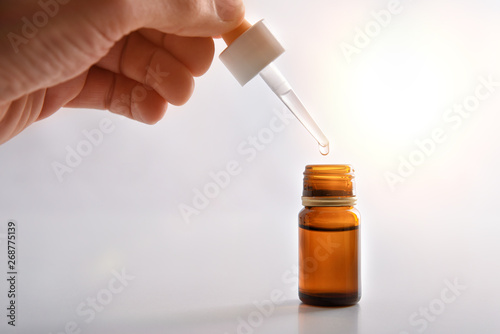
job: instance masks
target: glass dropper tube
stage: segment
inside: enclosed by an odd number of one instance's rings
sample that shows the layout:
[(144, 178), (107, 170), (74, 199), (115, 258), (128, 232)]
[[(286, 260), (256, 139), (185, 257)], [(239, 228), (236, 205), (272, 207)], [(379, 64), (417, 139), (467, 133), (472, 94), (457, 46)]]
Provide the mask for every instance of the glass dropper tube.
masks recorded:
[(317, 141), (319, 148), (321, 154), (326, 155), (329, 153), (329, 141), (311, 116), (286, 79), (272, 62), (262, 70), (259, 74), (261, 77), (271, 89), (281, 100), (301, 123), (314, 138)]
[(265, 25), (262, 20), (253, 25), (244, 20), (239, 27), (227, 33), (222, 35), (222, 37), (228, 46), (221, 54), (220, 58), (242, 86), (258, 74), (260, 75), (270, 88), (281, 100), (301, 123), (314, 138), (318, 143), (321, 154), (326, 155), (329, 153), (329, 141), (308, 112), (288, 82), (272, 62), (283, 53), (284, 49), (270, 31)]

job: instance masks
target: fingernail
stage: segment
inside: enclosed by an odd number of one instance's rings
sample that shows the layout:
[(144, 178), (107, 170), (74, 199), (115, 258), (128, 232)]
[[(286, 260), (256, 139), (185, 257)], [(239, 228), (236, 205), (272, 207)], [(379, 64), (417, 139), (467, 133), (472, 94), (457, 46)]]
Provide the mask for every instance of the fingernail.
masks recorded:
[(239, 19), (243, 12), (244, 8), (242, 0), (215, 0), (215, 5), (217, 13), (219, 17), (222, 21), (233, 21)]

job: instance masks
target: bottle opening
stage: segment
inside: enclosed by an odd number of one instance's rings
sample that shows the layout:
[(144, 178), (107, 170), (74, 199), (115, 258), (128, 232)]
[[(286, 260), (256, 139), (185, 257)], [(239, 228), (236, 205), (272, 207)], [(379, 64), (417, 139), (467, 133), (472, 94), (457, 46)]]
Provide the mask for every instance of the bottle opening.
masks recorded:
[(304, 178), (303, 197), (355, 197), (354, 174), (354, 169), (349, 165), (309, 165), (305, 167)]

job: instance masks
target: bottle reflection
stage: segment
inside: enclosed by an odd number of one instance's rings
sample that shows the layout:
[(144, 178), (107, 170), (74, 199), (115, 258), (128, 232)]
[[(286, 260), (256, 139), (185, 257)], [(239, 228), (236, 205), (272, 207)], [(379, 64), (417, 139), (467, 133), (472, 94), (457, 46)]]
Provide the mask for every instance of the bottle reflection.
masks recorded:
[(298, 324), (298, 334), (308, 334), (312, 333), (319, 334), (333, 334), (337, 333), (342, 334), (349, 334), (358, 333), (358, 315), (360, 307), (356, 305), (348, 307), (324, 307), (310, 306), (302, 303), (299, 305)]

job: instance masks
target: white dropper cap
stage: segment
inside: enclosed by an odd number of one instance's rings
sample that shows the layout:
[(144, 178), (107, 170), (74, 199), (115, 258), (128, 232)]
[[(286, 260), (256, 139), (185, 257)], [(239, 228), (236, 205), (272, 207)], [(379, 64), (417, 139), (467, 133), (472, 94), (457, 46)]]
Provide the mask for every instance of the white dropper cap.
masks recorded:
[[(285, 50), (263, 22), (263, 19), (252, 26), (249, 26), (248, 29), (230, 43), (228, 47), (220, 54), (220, 59), (242, 86), (243, 86), (281, 55)], [(225, 36), (222, 37), (226, 40)]]
[(273, 63), (284, 51), (284, 49), (267, 27), (262, 20), (253, 25), (245, 21), (236, 29), (222, 36), (228, 47), (220, 54), (220, 59), (242, 86), (259, 74), (271, 89), (282, 101), (316, 140), (319, 145), (320, 152), (324, 155), (328, 154), (329, 150), (329, 141), (312, 118), (288, 82)]

